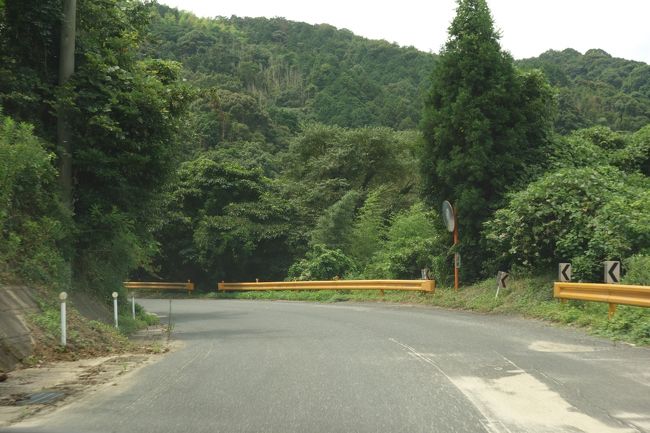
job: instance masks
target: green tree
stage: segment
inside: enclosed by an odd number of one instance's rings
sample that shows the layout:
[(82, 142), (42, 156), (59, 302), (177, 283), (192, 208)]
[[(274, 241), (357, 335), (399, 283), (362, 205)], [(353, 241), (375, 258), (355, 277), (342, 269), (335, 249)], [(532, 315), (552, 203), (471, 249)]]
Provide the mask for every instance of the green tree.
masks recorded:
[(479, 275), (482, 257), (480, 243), (481, 225), (502, 202), (504, 192), (526, 177), (527, 172), (540, 161), (548, 142), (552, 117), (552, 91), (539, 72), (522, 73), (515, 69), (511, 56), (500, 49), (498, 32), (494, 28), (492, 17), (485, 0), (458, 0), (457, 13), (449, 29), (449, 38), (433, 71), (431, 89), (426, 102), (422, 127), (426, 142), (423, 163), (426, 197), (437, 206), (444, 200), (451, 200), (458, 209), (465, 277), (471, 280)]
[(266, 279), (283, 277), (294, 258), (292, 243), (294, 228), (291, 222), (294, 213), (290, 203), (280, 197), (274, 183), (263, 175), (260, 169), (243, 167), (232, 162), (222, 161), (217, 153), (213, 151), (201, 154), (193, 160), (182, 163), (177, 171), (177, 178), (168, 187), (161, 224), (156, 231), (156, 238), (161, 244), (161, 254), (157, 262), (162, 277), (182, 280), (193, 278), (204, 287), (212, 287), (215, 282), (222, 280), (249, 280), (257, 277)]
[(362, 270), (369, 261), (373, 254), (380, 249), (385, 236), (387, 226), (386, 215), (387, 211), (386, 207), (386, 203), (384, 199), (386, 188), (382, 187), (370, 192), (363, 205), (360, 209), (357, 217), (352, 227), (352, 231), (350, 235), (348, 251)]
[(374, 254), (365, 270), (365, 276), (369, 278), (403, 278), (407, 279), (418, 278), (420, 274), (420, 270), (426, 267), (432, 269), (436, 279), (444, 285), (448, 272), (443, 263), (448, 251), (448, 235), (440, 226), (438, 213), (429, 210), (421, 203), (417, 203), (410, 208), (397, 214), (392, 220), (386, 234), (386, 238), (379, 249)]
[(497, 261), (507, 266), (515, 264), (540, 270), (551, 270), (561, 261), (573, 262), (578, 278), (599, 279), (603, 261), (624, 259), (634, 254), (650, 252), (650, 179), (637, 173), (627, 174), (614, 167), (604, 165), (592, 167), (568, 167), (549, 172), (522, 190), (510, 196), (507, 206), (498, 210), (486, 225), (486, 234), (490, 251)]
[[(177, 137), (191, 92), (179, 81), (180, 65), (176, 62), (138, 59), (138, 48), (146, 36), (151, 6), (136, 0), (85, 0), (78, 3), (74, 74), (60, 86), (57, 74), (62, 14), (62, 0), (11, 0), (5, 4), (0, 24), (0, 99), (10, 117), (34, 124), (36, 134), (49, 143), (56, 142), (56, 119), (53, 113), (66, 118), (67, 142), (72, 144), (72, 171), (74, 214), (74, 226), (68, 232), (72, 235), (69, 260), (73, 260), (76, 285), (106, 292), (120, 289), (121, 283), (131, 270), (146, 263), (156, 249), (149, 228), (157, 214), (150, 210), (173, 167), (177, 154)], [(59, 148), (59, 160), (67, 150)]]
[(360, 193), (354, 189), (345, 194), (342, 198), (326, 210), (318, 220), (315, 228), (312, 233), (312, 244), (317, 245), (322, 245), (332, 249), (347, 249), (353, 228), (354, 219), (357, 205), (360, 199)]

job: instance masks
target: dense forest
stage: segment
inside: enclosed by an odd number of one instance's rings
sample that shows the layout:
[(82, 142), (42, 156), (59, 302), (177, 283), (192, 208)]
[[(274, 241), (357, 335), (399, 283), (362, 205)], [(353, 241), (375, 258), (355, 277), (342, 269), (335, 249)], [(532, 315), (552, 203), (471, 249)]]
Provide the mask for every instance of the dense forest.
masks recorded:
[[(124, 278), (195, 280), (201, 289), (212, 289), (217, 281), (254, 279), (415, 278), (428, 266), (441, 285), (448, 284), (454, 250), (438, 213), (442, 199), (455, 203), (459, 214), (464, 283), (515, 267), (533, 273), (549, 272), (561, 261), (573, 261), (576, 278), (597, 280), (602, 260), (621, 259), (631, 274), (649, 266), (650, 243), (650, 65), (612, 57), (602, 50), (547, 52), (536, 58), (516, 61), (502, 49), (485, 0), (461, 0), (444, 49), (436, 55), (382, 41), (369, 40), (328, 25), (312, 25), (275, 18), (200, 18), (188, 12), (134, 0), (78, 0), (74, 74), (62, 84), (58, 72), (63, 0), (0, 0), (0, 277), (106, 293), (119, 289)], [(60, 197), (58, 167), (65, 154), (57, 127), (65, 118), (72, 146), (72, 202), (69, 207)]]

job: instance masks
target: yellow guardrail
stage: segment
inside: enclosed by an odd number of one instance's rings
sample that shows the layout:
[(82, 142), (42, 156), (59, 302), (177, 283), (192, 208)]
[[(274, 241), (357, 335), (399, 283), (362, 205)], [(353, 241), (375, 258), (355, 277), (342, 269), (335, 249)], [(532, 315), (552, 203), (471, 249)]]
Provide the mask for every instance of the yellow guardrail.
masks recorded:
[(332, 281), (302, 281), (272, 282), (218, 283), (217, 291), (256, 291), (279, 290), (378, 290), (383, 294), (383, 290), (414, 291), (420, 291), (430, 293), (435, 291), (435, 280), (334, 280)]
[(568, 299), (601, 302), (609, 303), (609, 317), (611, 318), (615, 312), (618, 304), (646, 307), (650, 307), (650, 286), (644, 286), (594, 283), (586, 283), (554, 282), (554, 297), (563, 300)]
[(129, 289), (140, 289), (163, 290), (187, 290), (190, 294), (194, 289), (194, 283), (192, 283), (188, 280), (186, 283), (168, 282), (139, 282), (131, 281), (123, 282), (124, 288)]

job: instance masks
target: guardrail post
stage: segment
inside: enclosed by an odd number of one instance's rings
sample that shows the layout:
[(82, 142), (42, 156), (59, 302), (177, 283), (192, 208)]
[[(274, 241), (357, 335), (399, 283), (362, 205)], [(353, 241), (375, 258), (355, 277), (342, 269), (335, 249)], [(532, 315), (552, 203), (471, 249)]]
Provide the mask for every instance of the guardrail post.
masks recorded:
[(611, 319), (614, 315), (616, 312), (617, 308), (617, 304), (613, 303), (609, 303), (608, 312), (608, 319)]

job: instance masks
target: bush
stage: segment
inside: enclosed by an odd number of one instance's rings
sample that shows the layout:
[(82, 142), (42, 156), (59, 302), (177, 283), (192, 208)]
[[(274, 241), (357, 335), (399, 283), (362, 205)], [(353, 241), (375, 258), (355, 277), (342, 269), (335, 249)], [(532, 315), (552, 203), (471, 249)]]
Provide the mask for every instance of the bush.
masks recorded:
[(625, 273), (623, 280), (623, 283), (627, 284), (644, 285), (650, 285), (650, 255), (636, 255), (627, 259), (623, 262)]
[(627, 174), (611, 166), (599, 167), (563, 168), (548, 173), (522, 191), (512, 194), (506, 207), (498, 210), (490, 221), (486, 223), (484, 234), (498, 264), (508, 266), (515, 264), (533, 268), (552, 269), (561, 261), (573, 262), (575, 278), (600, 279), (603, 260), (615, 260), (648, 250), (650, 246), (650, 180), (641, 174)]
[(69, 270), (61, 250), (61, 242), (66, 236), (67, 218), (57, 198), (56, 170), (52, 164), (53, 156), (33, 134), (33, 126), (23, 123), (18, 123), (7, 117), (2, 116), (0, 111), (0, 273), (13, 275), (25, 281), (61, 285), (68, 281)]
[[(426, 210), (423, 204), (417, 203), (406, 211), (399, 214), (393, 219), (386, 235), (387, 239), (377, 253), (373, 257), (365, 272), (366, 276), (372, 278), (419, 278), (421, 269), (426, 267), (433, 268), (435, 278), (445, 280), (447, 272), (444, 263), (449, 249), (450, 239), (435, 222), (441, 220), (435, 212)], [(451, 259), (446, 262), (451, 264)]]
[(353, 261), (339, 249), (329, 249), (322, 245), (314, 245), (305, 258), (298, 261), (289, 268), (288, 275), (289, 279), (306, 281), (313, 280), (329, 280), (335, 277), (343, 277), (348, 273), (356, 271)]

